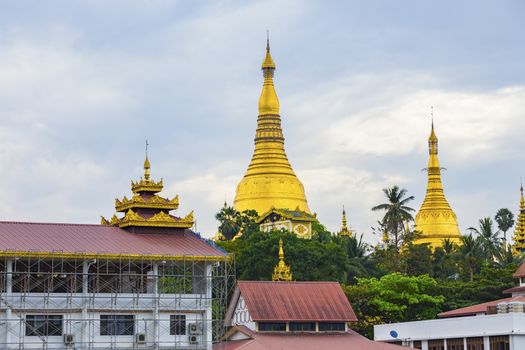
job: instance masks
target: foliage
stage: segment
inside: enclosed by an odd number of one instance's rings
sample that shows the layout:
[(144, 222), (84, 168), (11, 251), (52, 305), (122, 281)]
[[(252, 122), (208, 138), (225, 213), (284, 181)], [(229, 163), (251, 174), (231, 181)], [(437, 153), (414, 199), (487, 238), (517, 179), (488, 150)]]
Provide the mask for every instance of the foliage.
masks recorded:
[(256, 210), (246, 210), (241, 213), (236, 210), (232, 207), (225, 206), (216, 214), (215, 218), (220, 222), (219, 230), (226, 239), (226, 240), (230, 240), (234, 238), (239, 232), (244, 232), (255, 229), (256, 224), (255, 221), (258, 216)]
[(359, 321), (355, 329), (371, 337), (374, 324), (420, 320), (434, 318), (441, 309), (441, 304), (446, 300), (443, 296), (434, 294), (438, 284), (436, 280), (427, 275), (413, 276), (405, 276), (399, 273), (391, 273), (379, 278), (358, 278), (356, 285), (346, 286), (345, 292), (352, 304)]
[(503, 240), (506, 244), (507, 240), (506, 239), (506, 233), (509, 229), (513, 227), (515, 222), (514, 219), (514, 215), (509, 209), (505, 208), (500, 208), (497, 212), (495, 216), (495, 221), (497, 222), (498, 228), (499, 230), (503, 232)]
[(501, 258), (502, 247), (497, 232), (494, 231), (493, 226), (493, 222), (490, 217), (486, 217), (479, 220), (479, 228), (470, 227), (468, 230), (477, 234), (482, 251), (484, 257), (489, 260), (494, 260), (497, 258)]
[(416, 210), (406, 205), (415, 198), (412, 196), (407, 196), (407, 189), (401, 189), (397, 186), (393, 186), (392, 188), (386, 188), (382, 190), (389, 202), (383, 203), (373, 207), (372, 210), (377, 211), (381, 210), (386, 212), (385, 213), (381, 221), (382, 226), (387, 230), (392, 240), (391, 244), (398, 249), (403, 240), (403, 233), (405, 233), (405, 223), (414, 219), (411, 213)]

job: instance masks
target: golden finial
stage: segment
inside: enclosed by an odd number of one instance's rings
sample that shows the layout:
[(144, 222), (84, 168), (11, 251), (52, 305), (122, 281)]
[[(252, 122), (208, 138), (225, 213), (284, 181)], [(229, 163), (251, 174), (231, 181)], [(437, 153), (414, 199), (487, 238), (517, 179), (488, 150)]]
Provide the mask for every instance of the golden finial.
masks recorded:
[(429, 153), (432, 154), (437, 154), (438, 152), (438, 139), (435, 132), (434, 125), (434, 109), (432, 105), (431, 108), (431, 132), (428, 140), (429, 146)]
[(149, 180), (150, 178), (150, 163), (148, 157), (148, 147), (149, 145), (147, 139), (146, 141), (146, 145), (145, 150), (146, 156), (144, 164), (144, 176), (145, 180)]
[(348, 228), (347, 223), (346, 212), (343, 204), (342, 219), (342, 223), (340, 231), (338, 233), (339, 236), (346, 236), (351, 237), (352, 235), (352, 233), (350, 229)]
[(520, 178), (521, 183), (520, 190), (521, 195), (520, 196), (520, 209), (524, 209), (525, 207), (524, 191), (523, 187), (523, 183), (521, 179)]
[(279, 244), (279, 261), (277, 265), (275, 266), (272, 278), (273, 281), (291, 281), (292, 279), (292, 274), (290, 266), (286, 265), (285, 261), (283, 245), (282, 239), (280, 237)]
[(271, 56), (270, 52), (269, 35), (269, 31), (267, 31), (267, 38), (266, 53), (265, 58), (263, 62), (262, 67), (263, 70), (268, 69), (274, 70), (276, 67), (274, 62)]

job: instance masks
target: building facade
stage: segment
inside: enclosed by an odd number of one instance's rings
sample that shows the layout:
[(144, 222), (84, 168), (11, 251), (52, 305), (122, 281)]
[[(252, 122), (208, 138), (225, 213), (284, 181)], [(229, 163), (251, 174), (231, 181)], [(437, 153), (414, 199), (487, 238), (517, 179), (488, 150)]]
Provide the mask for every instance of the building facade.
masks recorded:
[(223, 328), (221, 323), (212, 321), (226, 311), (229, 280), (232, 276), (228, 255), (190, 230), (193, 220), (192, 215), (179, 218), (169, 213), (178, 206), (178, 199), (170, 200), (157, 195), (163, 184), (149, 179), (149, 161), (145, 160), (145, 177), (132, 185), (134, 195), (132, 199), (117, 200), (116, 210), (125, 213), (121, 218), (115, 216), (110, 220), (103, 219), (103, 225), (93, 225), (17, 222), (0, 222), (0, 349), (211, 349), (214, 337), (220, 337)]

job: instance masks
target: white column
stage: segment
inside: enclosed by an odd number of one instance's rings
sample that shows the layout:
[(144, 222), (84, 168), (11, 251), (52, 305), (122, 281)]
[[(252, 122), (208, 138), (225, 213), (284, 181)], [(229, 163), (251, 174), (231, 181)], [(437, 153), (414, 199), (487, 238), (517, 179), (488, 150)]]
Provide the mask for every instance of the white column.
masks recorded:
[(13, 262), (11, 259), (6, 259), (6, 290), (5, 295), (7, 300), (5, 301), (6, 309), (6, 315), (5, 330), (6, 332), (5, 341), (7, 348), (11, 342), (11, 329), (13, 329), (12, 324), (12, 311), (10, 306), (12, 293), (12, 284)]
[(158, 282), (159, 284), (158, 267), (158, 263), (154, 263), (152, 267), (153, 267), (153, 321), (154, 348), (154, 349), (158, 349), (159, 345), (160, 338), (159, 315), (159, 301), (160, 303), (159, 297), (160, 297), (159, 293), (159, 289)]
[(88, 260), (84, 260), (82, 264), (82, 302), (81, 321), (80, 319), (81, 325), (81, 333), (80, 340), (82, 345), (86, 347), (88, 346), (89, 336), (89, 323), (87, 310), (89, 301), (88, 298), (88, 292), (89, 292), (88, 288), (89, 274), (89, 264)]
[(205, 323), (206, 325), (204, 330), (204, 334), (206, 341), (206, 346), (207, 350), (211, 350), (212, 348), (213, 331), (212, 326), (212, 264), (205, 262), (206, 290), (206, 300)]
[(490, 341), (488, 336), (484, 336), (483, 338), (484, 344), (484, 349), (488, 349), (486, 350), (490, 349)]

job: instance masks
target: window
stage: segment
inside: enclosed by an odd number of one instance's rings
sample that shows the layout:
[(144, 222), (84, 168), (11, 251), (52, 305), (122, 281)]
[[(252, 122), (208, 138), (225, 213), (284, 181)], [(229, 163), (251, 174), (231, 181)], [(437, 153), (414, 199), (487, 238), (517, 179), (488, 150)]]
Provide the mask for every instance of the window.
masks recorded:
[(315, 323), (313, 322), (292, 322), (290, 323), (289, 324), (289, 331), (314, 331), (316, 330)]
[(259, 322), (258, 325), (258, 330), (263, 332), (266, 331), (286, 331), (286, 323), (281, 323), (263, 322)]
[(100, 315), (100, 335), (133, 335), (135, 332), (134, 315)]
[(445, 350), (444, 345), (444, 340), (442, 339), (437, 339), (433, 340), (429, 340), (428, 343), (428, 350)]
[(462, 338), (456, 338), (452, 339), (447, 339), (447, 350), (464, 350), (464, 339)]
[(483, 337), (470, 337), (472, 338), (467, 338), (467, 350), (484, 350), (484, 342)]
[(412, 347), (416, 349), (422, 349), (422, 341), (413, 341), (413, 343)]
[(489, 339), (490, 346), (490, 350), (509, 350), (510, 348), (509, 336), (490, 336)]
[(170, 318), (170, 335), (185, 335), (186, 333), (186, 316), (184, 315), (171, 315)]
[(345, 331), (345, 323), (343, 322), (320, 322), (319, 325), (319, 331)]
[(61, 336), (63, 327), (63, 315), (26, 315), (26, 336)]

